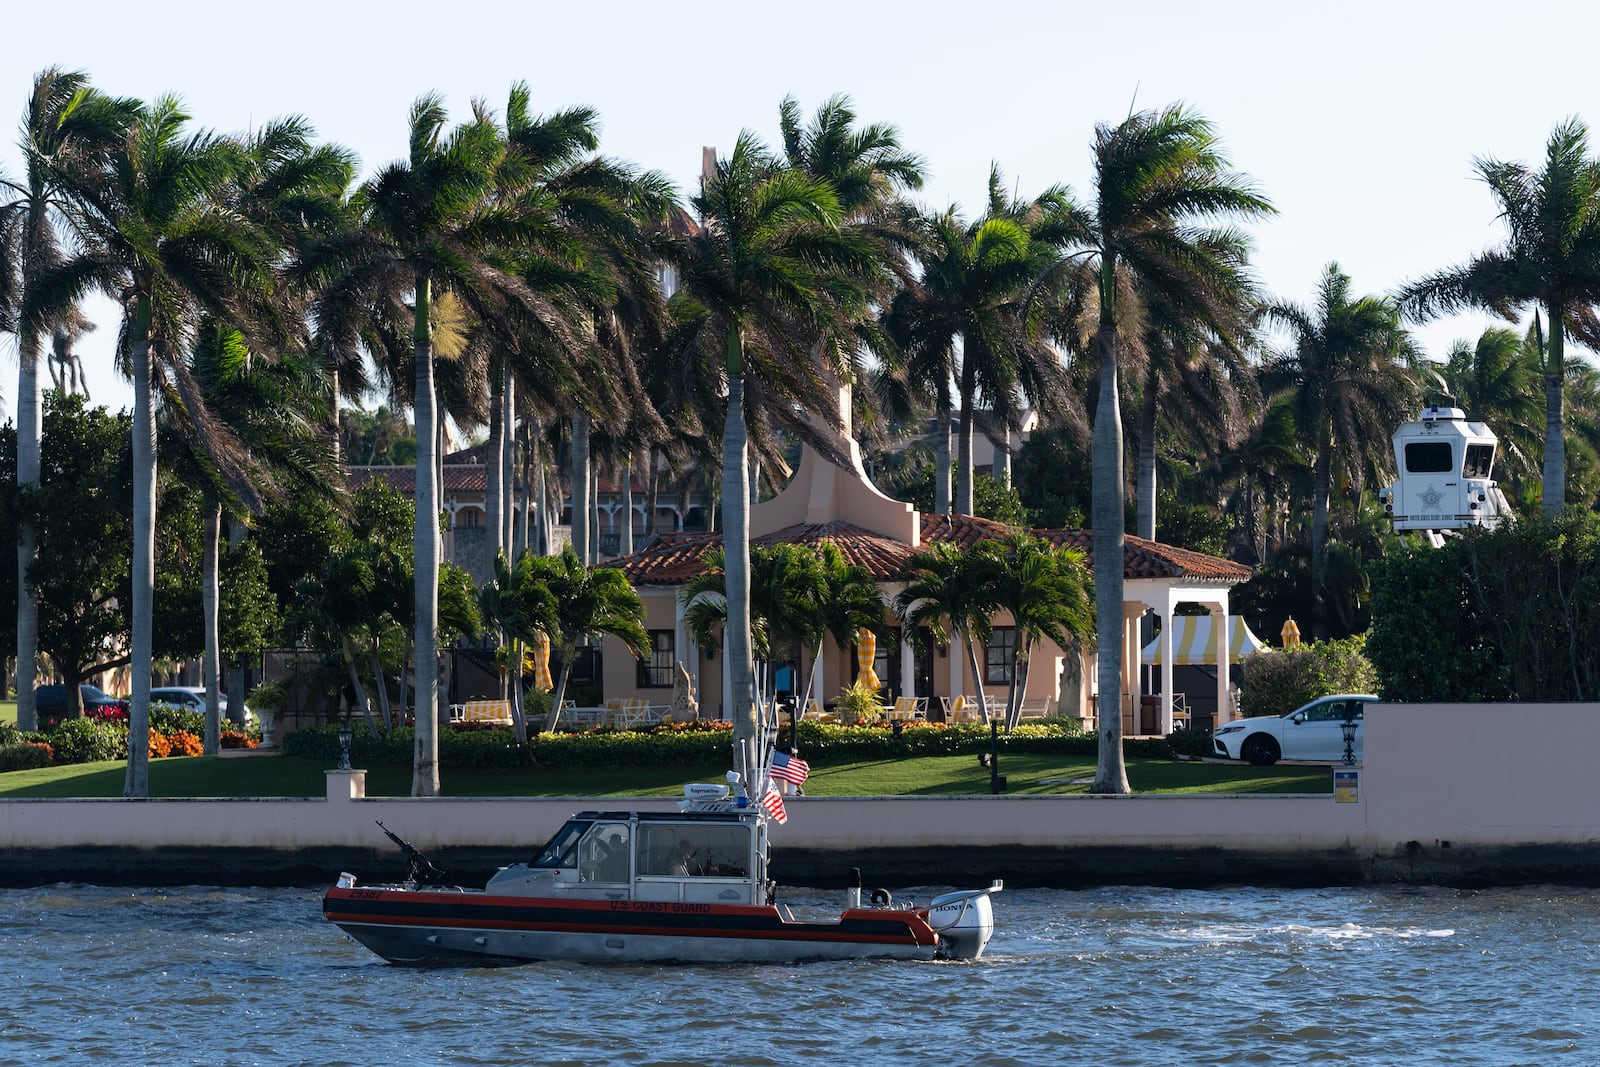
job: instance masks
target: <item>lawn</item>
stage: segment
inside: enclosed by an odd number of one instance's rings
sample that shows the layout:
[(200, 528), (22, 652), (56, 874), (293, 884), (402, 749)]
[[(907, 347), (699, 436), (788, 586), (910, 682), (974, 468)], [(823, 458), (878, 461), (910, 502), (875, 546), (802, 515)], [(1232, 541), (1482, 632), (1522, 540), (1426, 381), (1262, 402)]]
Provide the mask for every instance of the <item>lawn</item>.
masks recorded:
[[(720, 764), (700, 767), (548, 768), (508, 770), (445, 769), (442, 776), (443, 793), (452, 796), (566, 796), (659, 797), (680, 795), (682, 784), (694, 781), (722, 781), (726, 768)], [(163, 758), (150, 763), (151, 795), (158, 797), (319, 797), (325, 795), (325, 762), (269, 756)], [(822, 796), (921, 795), (980, 795), (990, 793), (989, 772), (971, 755), (922, 757), (815, 768), (805, 788), (808, 794)], [(1332, 793), (1331, 776), (1326, 766), (1260, 766), (1131, 759), (1127, 765), (1130, 783), (1136, 792), (1174, 794), (1235, 794)], [(0, 798), (119, 797), (123, 791), (125, 765), (121, 761), (9, 772), (0, 776)], [(1005, 755), (1000, 766), (1011, 794), (1086, 794), (1096, 769), (1093, 758), (1038, 755)], [(368, 796), (407, 796), (410, 790), (410, 767), (381, 763), (368, 769)]]

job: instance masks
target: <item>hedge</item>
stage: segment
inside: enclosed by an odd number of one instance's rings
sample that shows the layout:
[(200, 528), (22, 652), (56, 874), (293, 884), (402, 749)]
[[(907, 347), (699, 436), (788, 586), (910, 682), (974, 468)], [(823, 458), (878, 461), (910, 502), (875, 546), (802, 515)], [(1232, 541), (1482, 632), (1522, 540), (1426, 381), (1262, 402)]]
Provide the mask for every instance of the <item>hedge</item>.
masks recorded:
[[(441, 729), (439, 746), (440, 766), (463, 768), (692, 766), (727, 764), (732, 748), (732, 730), (725, 724), (690, 723), (633, 731), (603, 729), (580, 733), (557, 732), (537, 735), (526, 747), (518, 746), (509, 728)], [(990, 729), (983, 724), (911, 725), (897, 731), (881, 725), (860, 726), (802, 723), (799, 728), (799, 752), (813, 766), (839, 765), (868, 760), (982, 753), (990, 746)], [(1098, 751), (1098, 737), (1082, 733), (1074, 720), (1020, 724), (1013, 732), (997, 737), (1003, 752), (1095, 757)], [(352, 762), (410, 764), (413, 758), (414, 733), (410, 728), (396, 729), (384, 738), (372, 738), (362, 721), (353, 724)], [(283, 743), (284, 755), (336, 763), (339, 756), (336, 725), (326, 725), (292, 732)], [(1124, 755), (1139, 758), (1172, 758), (1175, 747), (1164, 738), (1124, 740)], [(1191, 746), (1209, 751), (1209, 738), (1197, 730)]]

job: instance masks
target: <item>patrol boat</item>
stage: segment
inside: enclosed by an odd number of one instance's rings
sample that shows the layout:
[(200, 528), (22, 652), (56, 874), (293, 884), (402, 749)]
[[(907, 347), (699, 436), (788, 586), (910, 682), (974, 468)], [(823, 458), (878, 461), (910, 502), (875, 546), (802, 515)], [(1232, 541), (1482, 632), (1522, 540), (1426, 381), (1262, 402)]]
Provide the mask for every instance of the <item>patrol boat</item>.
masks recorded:
[(771, 779), (771, 748), (754, 778), (760, 789), (746, 790), (741, 776), (730, 772), (729, 783), (688, 784), (675, 812), (591, 810), (574, 814), (530, 860), (502, 867), (481, 890), (425, 884), (433, 865), (407, 845), (412, 867), (402, 884), (363, 885), (347, 872), (324, 894), (323, 915), (360, 943), (391, 963), (418, 965), (556, 960), (639, 962), (768, 962), (875, 957), (976, 959), (981, 956), (995, 928), (991, 898), (1004, 884), (937, 895), (923, 905), (896, 902), (887, 890), (872, 890), (864, 902), (858, 876), (839, 914), (818, 918), (797, 917), (777, 896), (775, 883), (768, 877), (769, 831), (774, 821), (787, 821), (782, 796)]

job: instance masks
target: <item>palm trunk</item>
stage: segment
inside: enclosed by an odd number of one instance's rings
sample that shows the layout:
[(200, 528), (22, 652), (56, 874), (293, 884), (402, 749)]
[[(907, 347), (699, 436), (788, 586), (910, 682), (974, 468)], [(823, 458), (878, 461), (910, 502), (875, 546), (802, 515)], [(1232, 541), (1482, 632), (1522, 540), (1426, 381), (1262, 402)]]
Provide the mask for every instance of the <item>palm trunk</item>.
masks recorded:
[(372, 640), (369, 645), (370, 663), (374, 676), (374, 685), (378, 694), (380, 714), (385, 733), (390, 732), (397, 725), (387, 690), (387, 685), (381, 660), (378, 640)]
[(1312, 636), (1316, 641), (1328, 637), (1327, 606), (1323, 593), (1323, 588), (1331, 481), (1332, 447), (1325, 443), (1319, 447), (1314, 467), (1312, 533), (1310, 571), (1312, 606)]
[(976, 644), (974, 637), (969, 628), (963, 627), (960, 632), (963, 644), (966, 650), (973, 679), (974, 694), (986, 724), (990, 721), (988, 703), (984, 687), (985, 674), (982, 663), (978, 660)]
[(516, 383), (514, 378), (507, 373), (502, 396), (503, 447), (501, 480), (505, 497), (502, 505), (503, 513), (500, 519), (502, 526), (502, 542), (506, 547), (508, 558), (515, 558), (516, 529), (514, 520), (516, 496)]
[(942, 394), (938, 412), (935, 439), (935, 513), (943, 515), (950, 514), (952, 501), (951, 482), (952, 462), (950, 440), (951, 409), (946, 388)]
[(1156, 540), (1156, 462), (1155, 439), (1157, 409), (1154, 383), (1148, 383), (1141, 404), (1138, 443), (1137, 499), (1136, 534), (1148, 540)]
[(485, 488), (485, 522), (488, 540), (485, 546), (486, 563), (492, 567), (496, 558), (503, 552), (510, 558), (510, 553), (503, 538), (504, 491), (505, 409), (501, 402), (506, 374), (503, 367), (497, 364), (491, 368), (489, 378), (490, 384), (488, 436), (484, 458)]
[(546, 482), (542, 440), (542, 425), (536, 420), (532, 426), (529, 445), (533, 469), (533, 497), (537, 504), (536, 535), (529, 538), (529, 547), (540, 555), (550, 555), (551, 523), (551, 510)]
[[(416, 381), (413, 400), (418, 453), (416, 461), (414, 539), (414, 637), (417, 707), (434, 709), (438, 704), (437, 603), (439, 542), (438, 519), (440, 508), (436, 493), (436, 401), (429, 320), (430, 280), (423, 274), (416, 281), (416, 307), (413, 338)], [(419, 797), (440, 795), (436, 715), (416, 715), (412, 795)]]
[(1099, 739), (1096, 775), (1091, 792), (1109, 794), (1130, 793), (1122, 747), (1122, 680), (1124, 571), (1123, 454), (1115, 323), (1103, 320), (1092, 344), (1099, 362), (1100, 382), (1092, 439), (1092, 517), (1093, 571), (1096, 602), (1098, 695), (1097, 724)]
[(972, 364), (969, 360), (963, 370), (959, 423), (957, 500), (955, 514), (974, 516), (973, 425), (973, 394), (976, 386), (972, 379)]
[(385, 732), (380, 729), (372, 712), (371, 703), (360, 681), (353, 656), (346, 655), (345, 660), (355, 696), (371, 735), (375, 738), (383, 737)]
[(571, 482), (573, 497), (571, 504), (571, 539), (574, 550), (585, 565), (591, 564), (590, 545), (591, 469), (590, 456), (590, 416), (586, 411), (578, 410), (572, 415)]
[[(229, 660), (227, 667), (228, 691), (235, 694), (229, 703), (228, 717), (231, 722), (242, 730), (246, 724), (245, 712), (247, 683), (246, 678), (246, 665), (241, 656)], [(246, 535), (246, 528), (244, 523), (235, 517), (229, 520), (229, 540), (230, 551), (235, 550), (243, 541)]]
[(563, 706), (573, 658), (575, 653), (575, 648), (564, 648), (563, 660), (551, 698), (551, 709), (544, 728), (544, 732), (552, 732), (556, 729)]
[(220, 752), (221, 717), (220, 708), (219, 575), (219, 548), (221, 517), (221, 502), (207, 500), (202, 533), (202, 605), (204, 636), (202, 672), (206, 693), (206, 717), (204, 730), (203, 749), (205, 755), (214, 756)]
[(1003, 487), (1008, 490), (1012, 487), (1012, 432), (1010, 426), (1002, 423), (1000, 427), (1000, 438), (999, 447), (996, 452), (995, 472)]
[(131, 353), (134, 393), (132, 440), (133, 486), (133, 545), (131, 569), (131, 636), (130, 665), (132, 689), (129, 717), (129, 749), (124, 794), (125, 798), (148, 798), (149, 724), (153, 632), (154, 526), (156, 511), (156, 429), (153, 416), (151, 310), (148, 297), (140, 294), (135, 307)]
[(741, 330), (737, 325), (729, 330), (727, 363), (728, 393), (723, 442), (722, 469), (722, 516), (727, 614), (725, 641), (729, 685), (723, 697), (725, 716), (734, 724), (734, 767), (744, 776), (747, 787), (754, 787), (750, 776), (757, 765), (755, 747), (756, 732), (750, 614), (749, 494)]
[(645, 450), (645, 463), (644, 472), (646, 495), (646, 512), (644, 526), (644, 533), (648, 539), (657, 532), (657, 516), (660, 482), (659, 474), (656, 467), (654, 446), (647, 446)]
[[(35, 731), (39, 726), (34, 696), (37, 674), (38, 596), (28, 578), (28, 572), (37, 554), (37, 534), (35, 522), (24, 512), (20, 517), (17, 557), (17, 652), (16, 667), (17, 725), (24, 731)], [(41, 392), (38, 371), (40, 340), (36, 331), (24, 330), (19, 339), (19, 380), (17, 402), (17, 483), (20, 488), (40, 485), (42, 424), (41, 415)]]
[(1564, 381), (1564, 307), (1553, 305), (1548, 308), (1550, 335), (1545, 374), (1543, 378), (1545, 393), (1545, 433), (1542, 472), (1543, 481), (1542, 514), (1547, 520), (1561, 513), (1565, 503)]
[(628, 556), (633, 554), (632, 510), (633, 505), (632, 482), (632, 465), (629, 458), (625, 458), (621, 466), (620, 476), (621, 506), (621, 523), (619, 529), (619, 555)]

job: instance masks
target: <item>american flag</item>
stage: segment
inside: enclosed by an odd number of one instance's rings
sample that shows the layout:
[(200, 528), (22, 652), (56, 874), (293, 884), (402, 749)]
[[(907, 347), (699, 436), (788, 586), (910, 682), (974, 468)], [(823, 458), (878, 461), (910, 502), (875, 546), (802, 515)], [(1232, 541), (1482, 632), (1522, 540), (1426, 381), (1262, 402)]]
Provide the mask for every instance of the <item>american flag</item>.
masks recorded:
[(761, 801), (762, 806), (767, 812), (770, 817), (780, 824), (784, 824), (788, 821), (782, 797), (770, 784)]
[(771, 759), (770, 776), (775, 779), (799, 785), (805, 781), (809, 773), (809, 766), (805, 761), (781, 752), (774, 752)]

